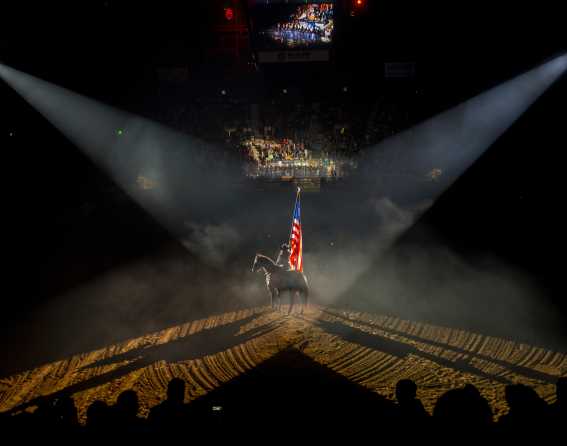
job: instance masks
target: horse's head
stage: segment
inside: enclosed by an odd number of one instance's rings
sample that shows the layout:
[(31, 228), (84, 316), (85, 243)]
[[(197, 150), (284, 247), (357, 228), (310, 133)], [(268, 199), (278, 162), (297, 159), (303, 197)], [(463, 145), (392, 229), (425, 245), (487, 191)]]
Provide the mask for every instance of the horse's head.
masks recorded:
[(274, 261), (268, 257), (264, 255), (257, 253), (254, 260), (251, 270), (252, 272), (263, 271), (264, 273), (273, 272), (274, 268), (278, 268)]
[(253, 271), (253, 273), (257, 271), (258, 258), (258, 254), (256, 254), (251, 270), (252, 273)]

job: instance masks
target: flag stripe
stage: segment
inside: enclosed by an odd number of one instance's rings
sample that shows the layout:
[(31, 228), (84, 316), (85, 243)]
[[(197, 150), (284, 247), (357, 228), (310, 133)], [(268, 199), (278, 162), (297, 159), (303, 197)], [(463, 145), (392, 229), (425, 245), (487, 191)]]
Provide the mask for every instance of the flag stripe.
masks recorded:
[(302, 252), (302, 230), (300, 218), (300, 198), (298, 194), (294, 210), (293, 217), (290, 240), (290, 249), (289, 264), (291, 270), (303, 271)]

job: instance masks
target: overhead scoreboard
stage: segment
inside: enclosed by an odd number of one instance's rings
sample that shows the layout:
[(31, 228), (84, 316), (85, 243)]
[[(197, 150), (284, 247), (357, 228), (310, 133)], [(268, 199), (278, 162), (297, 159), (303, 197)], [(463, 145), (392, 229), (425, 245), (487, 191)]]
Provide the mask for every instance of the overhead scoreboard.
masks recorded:
[(335, 25), (335, 6), (332, 0), (249, 0), (249, 13), (252, 42), (259, 63), (276, 63), (322, 61), (329, 60)]

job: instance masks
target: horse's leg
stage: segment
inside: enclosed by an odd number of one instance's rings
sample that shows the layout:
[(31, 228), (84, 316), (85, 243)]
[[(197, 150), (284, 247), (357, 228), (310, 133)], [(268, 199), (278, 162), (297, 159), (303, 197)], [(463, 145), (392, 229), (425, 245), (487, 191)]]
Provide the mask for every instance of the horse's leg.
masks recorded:
[(290, 294), (290, 304), (288, 314), (291, 314), (294, 304), (295, 300), (296, 292), (297, 291), (289, 290)]
[(274, 295), (274, 299), (277, 303), (274, 304), (277, 305), (277, 310), (280, 311), (281, 307), (281, 298), (279, 290), (276, 288), (275, 287), (273, 291)]
[(272, 310), (274, 307), (274, 295), (272, 289), (268, 286), (267, 285), (267, 290), (270, 298), (271, 306)]

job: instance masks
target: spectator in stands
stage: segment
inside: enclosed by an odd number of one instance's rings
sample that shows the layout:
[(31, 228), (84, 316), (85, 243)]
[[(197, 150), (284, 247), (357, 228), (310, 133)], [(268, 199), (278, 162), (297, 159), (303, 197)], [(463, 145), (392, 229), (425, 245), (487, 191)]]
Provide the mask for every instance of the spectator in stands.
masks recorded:
[(396, 386), (396, 395), (398, 412), (398, 416), (404, 423), (415, 424), (423, 424), (429, 416), (423, 406), (420, 400), (416, 397), (417, 387), (413, 381), (409, 379), (401, 379)]
[(464, 397), (466, 401), (466, 416), (470, 422), (471, 425), (480, 427), (484, 429), (489, 428), (493, 422), (493, 417), (492, 410), (488, 402), (481, 394), (477, 387), (471, 384), (467, 384), (463, 387)]
[(116, 403), (112, 408), (112, 426), (114, 431), (126, 434), (139, 434), (143, 433), (145, 426), (144, 420), (138, 416), (139, 404), (137, 393), (133, 390), (125, 390), (118, 397)]
[(440, 396), (435, 406), (433, 413), (437, 433), (441, 435), (450, 435), (457, 432), (462, 433), (477, 438), (483, 438), (491, 427), (492, 423), (492, 414), (487, 402), (480, 394), (477, 388), (472, 385), (468, 385), (463, 388), (453, 389)]
[(539, 428), (543, 427), (548, 422), (549, 408), (546, 402), (540, 398), (533, 388), (521, 384), (506, 385), (505, 396), (509, 409), (508, 413), (500, 417), (498, 423), (500, 430), (509, 433), (514, 432), (518, 435), (525, 433), (535, 432)]
[(148, 421), (154, 430), (164, 432), (172, 433), (172, 431), (179, 431), (184, 428), (188, 417), (187, 407), (184, 403), (185, 395), (185, 381), (179, 378), (174, 378), (168, 383), (167, 394), (167, 398), (161, 403), (151, 409), (148, 417)]
[(87, 408), (86, 417), (86, 430), (88, 434), (104, 434), (109, 430), (111, 414), (109, 406), (104, 401), (96, 400)]

